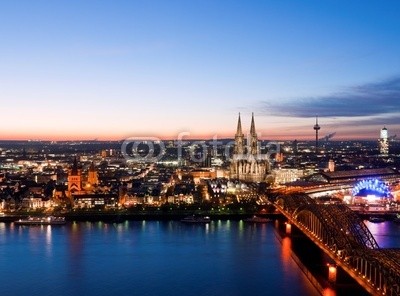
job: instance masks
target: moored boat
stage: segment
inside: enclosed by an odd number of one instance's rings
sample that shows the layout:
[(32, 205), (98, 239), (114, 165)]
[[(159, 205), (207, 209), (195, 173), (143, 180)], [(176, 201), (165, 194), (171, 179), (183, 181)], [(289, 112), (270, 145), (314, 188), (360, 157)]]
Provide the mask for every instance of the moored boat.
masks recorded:
[(374, 223), (378, 223), (386, 221), (385, 220), (385, 218), (381, 217), (376, 217), (372, 216), (368, 218), (369, 221)]
[(398, 223), (400, 223), (400, 214), (396, 214), (395, 219), (394, 217), (393, 222)]
[(186, 223), (209, 223), (211, 221), (210, 217), (206, 216), (199, 216), (191, 215), (193, 216), (189, 216), (182, 219), (179, 221)]
[(253, 217), (242, 220), (245, 222), (256, 223), (264, 223), (271, 222), (272, 220), (268, 218), (265, 218), (254, 215)]
[(20, 219), (16, 221), (14, 221), (14, 224), (19, 225), (62, 225), (66, 223), (65, 218), (66, 217), (47, 216), (49, 217), (29, 217), (25, 219)]

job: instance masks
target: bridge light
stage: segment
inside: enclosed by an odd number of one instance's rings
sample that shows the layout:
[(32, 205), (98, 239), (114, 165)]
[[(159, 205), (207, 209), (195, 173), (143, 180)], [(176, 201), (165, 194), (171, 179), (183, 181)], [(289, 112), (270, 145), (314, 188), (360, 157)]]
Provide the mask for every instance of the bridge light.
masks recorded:
[(286, 233), (289, 234), (291, 233), (291, 224), (290, 223), (286, 223)]
[(335, 265), (327, 264), (328, 266), (328, 278), (329, 282), (334, 283), (336, 282), (337, 276), (337, 267)]

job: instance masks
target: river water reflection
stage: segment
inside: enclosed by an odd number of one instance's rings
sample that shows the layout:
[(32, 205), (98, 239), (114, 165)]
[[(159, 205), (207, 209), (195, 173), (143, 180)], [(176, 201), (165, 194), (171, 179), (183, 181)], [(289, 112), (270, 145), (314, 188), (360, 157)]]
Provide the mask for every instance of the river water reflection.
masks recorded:
[(276, 236), (274, 224), (247, 224), (241, 221), (213, 221), (209, 224), (187, 225), (177, 221), (131, 221), (119, 224), (93, 223), (86, 222), (73, 223), (62, 226), (16, 226), (9, 224), (0, 223), (0, 264), (1, 290), (3, 295), (184, 295), (317, 295), (317, 293), (291, 258), (289, 241), (280, 243)]

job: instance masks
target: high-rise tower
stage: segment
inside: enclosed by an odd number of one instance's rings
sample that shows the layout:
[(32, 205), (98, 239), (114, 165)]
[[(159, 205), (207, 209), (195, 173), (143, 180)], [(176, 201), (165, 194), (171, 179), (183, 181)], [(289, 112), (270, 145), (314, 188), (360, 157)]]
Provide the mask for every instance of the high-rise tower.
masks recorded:
[(387, 156), (389, 153), (389, 146), (388, 135), (388, 131), (386, 127), (385, 127), (381, 129), (380, 133), (379, 146), (380, 154), (383, 156)]
[(318, 132), (320, 129), (321, 128), (318, 123), (318, 116), (316, 116), (316, 123), (313, 128), (315, 130), (316, 134), (315, 152), (317, 155), (318, 153)]

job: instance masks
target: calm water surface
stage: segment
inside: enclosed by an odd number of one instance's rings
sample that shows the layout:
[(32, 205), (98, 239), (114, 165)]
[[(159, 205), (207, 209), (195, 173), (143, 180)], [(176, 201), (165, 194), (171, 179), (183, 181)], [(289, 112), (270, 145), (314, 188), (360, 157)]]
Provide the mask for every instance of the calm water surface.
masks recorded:
[(290, 240), (284, 240), (282, 245), (276, 237), (273, 223), (269, 224), (251, 225), (238, 221), (214, 221), (208, 225), (188, 225), (175, 221), (165, 222), (157, 221), (137, 222), (132, 221), (121, 224), (89, 223), (73, 223), (62, 226), (16, 226), (9, 224), (0, 223), (0, 292), (4, 295), (191, 295), (317, 295), (316, 291), (309, 283), (290, 256)]
[(382, 223), (375, 223), (367, 221), (364, 221), (380, 247), (383, 248), (400, 248), (400, 223), (396, 223), (387, 221)]

